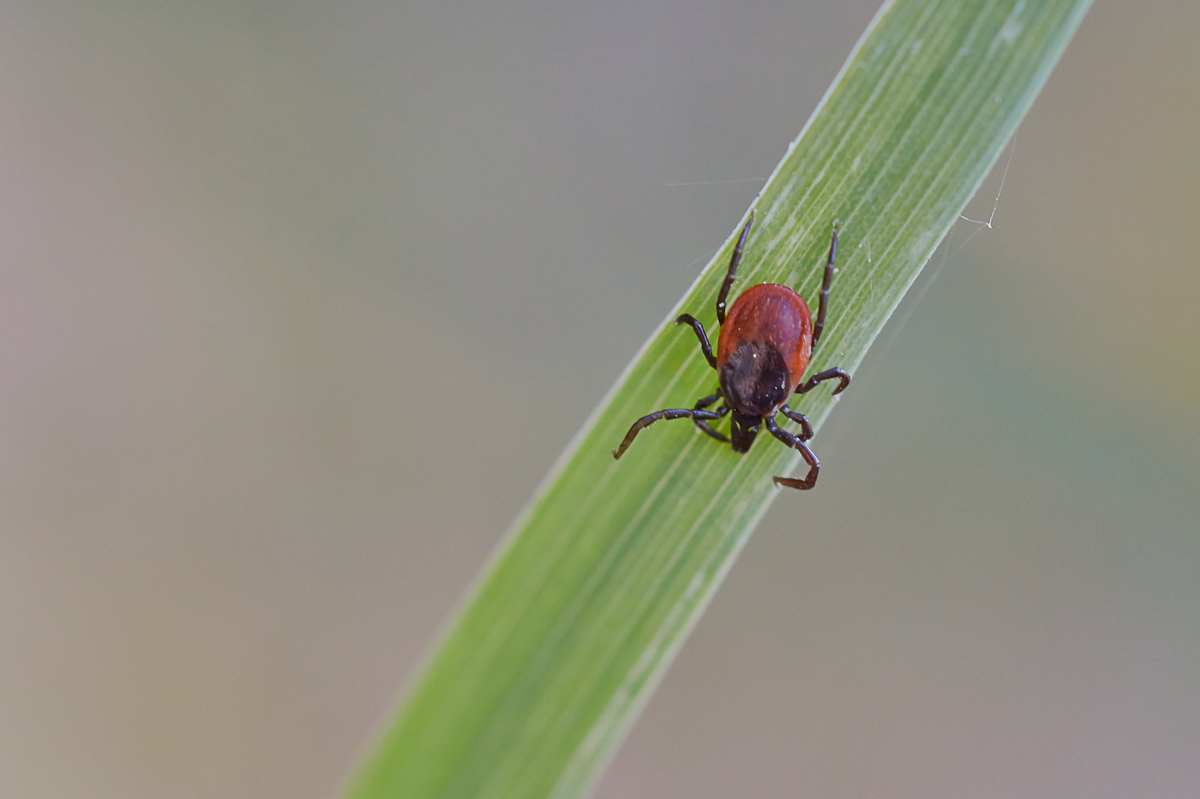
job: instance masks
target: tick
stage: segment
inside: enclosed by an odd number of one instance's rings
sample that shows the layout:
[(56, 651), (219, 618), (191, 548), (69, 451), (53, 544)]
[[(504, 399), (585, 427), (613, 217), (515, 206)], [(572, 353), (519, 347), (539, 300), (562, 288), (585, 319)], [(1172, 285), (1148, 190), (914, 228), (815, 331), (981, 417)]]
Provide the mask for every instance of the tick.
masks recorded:
[[(838, 221), (834, 222), (815, 325), (806, 301), (790, 287), (769, 283), (752, 286), (738, 296), (726, 315), (726, 302), (755, 216), (752, 210), (735, 247), (715, 308), (720, 330), (715, 357), (702, 324), (690, 314), (681, 314), (674, 323), (691, 325), (709, 365), (718, 372), (719, 391), (698, 401), (692, 409), (663, 409), (635, 421), (613, 456), (620, 459), (640, 431), (657, 421), (689, 417), (704, 434), (730, 445), (736, 453), (748, 452), (764, 421), (771, 435), (799, 451), (810, 469), (803, 479), (774, 476), (774, 484), (808, 490), (816, 483), (821, 464), (806, 442), (815, 435), (806, 416), (790, 409), (786, 403), (791, 394), (804, 394), (823, 382), (836, 379), (839, 383), (832, 393), (838, 395), (849, 385), (850, 376), (839, 367), (822, 371), (800, 382), (823, 330), (836, 257)], [(775, 419), (777, 412), (801, 425), (799, 437), (780, 428)], [(722, 418), (731, 413), (730, 438), (713, 429), (709, 423)], [(715, 410), (705, 410), (718, 401), (723, 403)]]

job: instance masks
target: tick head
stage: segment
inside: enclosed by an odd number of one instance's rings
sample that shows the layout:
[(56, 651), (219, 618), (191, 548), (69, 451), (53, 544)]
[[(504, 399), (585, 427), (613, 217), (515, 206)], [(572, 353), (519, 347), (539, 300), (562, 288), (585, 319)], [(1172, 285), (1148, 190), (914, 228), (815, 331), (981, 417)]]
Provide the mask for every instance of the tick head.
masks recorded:
[(737, 410), (733, 410), (731, 418), (731, 446), (735, 452), (744, 453), (749, 450), (760, 428), (762, 421), (762, 417), (745, 414)]

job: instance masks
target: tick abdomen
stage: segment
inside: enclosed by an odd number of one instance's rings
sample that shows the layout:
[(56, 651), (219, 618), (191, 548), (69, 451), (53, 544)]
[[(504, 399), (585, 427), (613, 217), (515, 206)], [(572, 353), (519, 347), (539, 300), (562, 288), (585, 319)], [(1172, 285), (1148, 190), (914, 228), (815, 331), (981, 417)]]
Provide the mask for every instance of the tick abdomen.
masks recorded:
[[(798, 294), (788, 287), (776, 284), (760, 284), (748, 288), (735, 301), (721, 330), (718, 343), (717, 366), (724, 390), (726, 364), (736, 357), (760, 361), (766, 357), (773, 367), (778, 366), (776, 358), (782, 361), (782, 369), (785, 373), (786, 389), (777, 402), (782, 403), (795, 389), (809, 362), (813, 324), (807, 304)], [(748, 364), (738, 364), (737, 370), (741, 372), (751, 370)], [(752, 348), (744, 355), (737, 355), (748, 344)], [(726, 400), (736, 404), (732, 396), (726, 393)], [(759, 373), (768, 367), (758, 367)]]

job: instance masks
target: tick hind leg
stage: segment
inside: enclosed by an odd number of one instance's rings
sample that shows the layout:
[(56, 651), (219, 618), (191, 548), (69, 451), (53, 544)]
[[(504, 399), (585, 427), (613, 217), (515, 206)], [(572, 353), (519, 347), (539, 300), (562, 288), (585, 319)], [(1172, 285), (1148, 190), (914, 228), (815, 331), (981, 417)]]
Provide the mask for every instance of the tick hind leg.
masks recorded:
[(744, 246), (753, 223), (755, 211), (752, 209), (732, 254), (730, 264), (719, 294), (716, 306), (716, 313), (719, 324), (723, 324), (725, 320), (726, 302), (729, 291), (736, 277), (736, 272), (741, 259)]
[(773, 415), (766, 417), (766, 423), (769, 431), (778, 439), (784, 443), (798, 450), (810, 467), (807, 476), (802, 479), (777, 476), (772, 479), (776, 485), (805, 490), (813, 488), (817, 480), (820, 466), (819, 460), (803, 440), (779, 428)]
[(826, 316), (827, 303), (832, 281), (836, 255), (839, 220), (835, 220), (833, 224), (831, 243), (827, 263), (825, 268), (819, 300), (819, 309), (812, 336), (812, 347), (816, 345), (822, 333)]
[(706, 410), (690, 409), (664, 409), (643, 417), (634, 423), (619, 446), (613, 452), (613, 458), (618, 459), (623, 455), (639, 432), (646, 427), (660, 420), (667, 419), (691, 418), (697, 420), (712, 421), (720, 418), (722, 414)]
[[(719, 294), (716, 306), (716, 312), (719, 324), (723, 325), (725, 320), (726, 302), (729, 291), (736, 277), (736, 273), (742, 256), (743, 250), (753, 222), (755, 211), (751, 209), (749, 217), (742, 231), (731, 257), (730, 264)], [(717, 369), (717, 362), (703, 326), (693, 315), (685, 313), (675, 318), (675, 324), (686, 324), (692, 327), (699, 341), (701, 349), (711, 367)]]

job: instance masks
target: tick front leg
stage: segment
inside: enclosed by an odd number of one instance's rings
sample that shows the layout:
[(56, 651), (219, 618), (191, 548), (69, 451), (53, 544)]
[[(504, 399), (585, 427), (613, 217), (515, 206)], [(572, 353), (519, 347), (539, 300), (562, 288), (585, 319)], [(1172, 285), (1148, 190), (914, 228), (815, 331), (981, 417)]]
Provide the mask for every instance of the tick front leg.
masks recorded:
[(798, 437), (803, 441), (808, 441), (814, 436), (814, 432), (810, 424), (805, 415), (796, 411), (792, 411), (786, 404), (780, 408), (780, 412), (789, 419), (801, 425), (801, 435)]
[(773, 415), (765, 418), (768, 429), (777, 439), (799, 451), (804, 459), (809, 465), (809, 471), (806, 477), (801, 479), (776, 476), (772, 479), (776, 485), (785, 486), (805, 490), (813, 488), (817, 480), (820, 464), (816, 456), (804, 441), (778, 427)]
[(831, 394), (837, 395), (846, 389), (850, 383), (851, 378), (846, 372), (839, 368), (834, 368), (815, 374), (806, 381), (797, 387), (794, 393), (798, 394), (802, 394), (806, 393), (822, 382), (834, 379), (839, 379), (839, 385)]
[[(711, 428), (708, 421), (693, 417), (693, 420), (698, 428), (711, 437), (724, 443), (729, 443), (729, 438)], [(720, 391), (710, 396), (703, 398), (696, 403), (693, 410), (699, 410), (707, 407), (723, 397)], [(729, 413), (730, 407), (723, 406), (714, 412), (719, 417), (723, 417)]]
[(699, 321), (689, 314), (680, 314), (675, 321), (675, 324), (686, 324), (691, 325), (699, 341), (701, 349), (712, 368), (717, 369), (716, 360), (712, 352), (711, 346), (708, 340), (703, 326)]
[(617, 449), (613, 450), (613, 457), (618, 460), (624, 453), (641, 430), (657, 421), (665, 419), (669, 420), (683, 418), (688, 418), (706, 420), (715, 420), (720, 418), (720, 414), (711, 411), (691, 409), (664, 409), (643, 417), (634, 423)]

